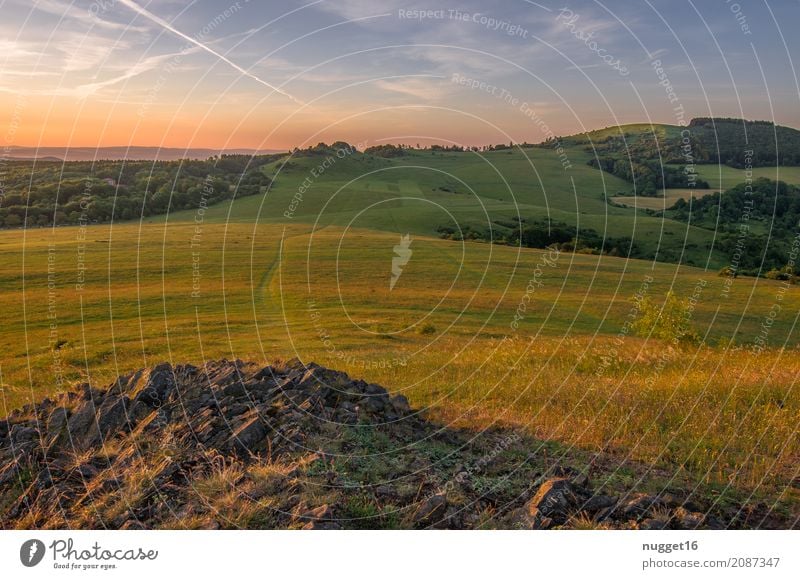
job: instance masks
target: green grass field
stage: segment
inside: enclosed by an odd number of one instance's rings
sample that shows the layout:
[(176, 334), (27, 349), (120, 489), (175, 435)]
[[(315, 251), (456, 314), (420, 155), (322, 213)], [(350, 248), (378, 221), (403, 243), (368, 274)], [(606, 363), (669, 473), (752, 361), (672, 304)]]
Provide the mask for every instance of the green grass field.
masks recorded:
[[(193, 363), (224, 357), (267, 362), (295, 357), (336, 368), (402, 393), (436, 419), (475, 429), (499, 423), (527, 429), (535, 435), (649, 464), (697, 483), (769, 498), (773, 504), (797, 501), (788, 483), (796, 477), (800, 404), (794, 390), (800, 367), (796, 324), (800, 298), (778, 281), (740, 277), (731, 282), (715, 273), (727, 256), (713, 255), (707, 269), (597, 255), (547, 252), (486, 243), (442, 240), (436, 234), (441, 225), (481, 227), (519, 215), (529, 220), (547, 217), (617, 236), (630, 235), (640, 244), (704, 263), (712, 233), (606, 202), (624, 182), (588, 167), (584, 152), (570, 150), (572, 168), (566, 171), (552, 151), (538, 148), (485, 154), (416, 152), (396, 160), (349, 155), (317, 170), (324, 157), (303, 157), (264, 168), (276, 181), (269, 193), (137, 223), (0, 231), (0, 303), (5, 319), (0, 333), (2, 412), (64, 389), (77, 380), (104, 384), (119, 375), (160, 362)], [(659, 303), (670, 289), (681, 299), (695, 298), (689, 322), (703, 344), (677, 344), (634, 336), (627, 324), (636, 294), (643, 292)], [(392, 286), (394, 247), (409, 233), (413, 253)], [(770, 346), (762, 351), (753, 347), (760, 339)]]
[(648, 209), (656, 211), (663, 211), (669, 209), (680, 199), (688, 200), (693, 197), (697, 198), (719, 191), (714, 189), (668, 189), (660, 191), (660, 197), (633, 196), (615, 196), (610, 199), (617, 205), (637, 209)]
[[(708, 182), (711, 189), (727, 189), (744, 182), (746, 178), (746, 171), (742, 169), (737, 169), (724, 165), (697, 165), (696, 169), (699, 178)], [(756, 167), (752, 169), (753, 179), (765, 178), (782, 181), (792, 184), (800, 184), (800, 167)]]
[[(267, 196), (247, 197), (213, 206), (205, 214), (205, 222), (268, 223), (298, 222), (435, 236), (439, 227), (466, 228), (483, 231), (490, 227), (499, 232), (508, 232), (516, 217), (532, 221), (550, 220), (594, 230), (608, 237), (630, 237), (648, 255), (657, 255), (660, 261), (683, 261), (691, 265), (721, 267), (729, 262), (729, 257), (709, 250), (714, 238), (713, 232), (668, 219), (651, 216), (611, 203), (611, 197), (630, 187), (624, 181), (587, 165), (588, 155), (579, 148), (569, 149), (571, 167), (565, 170), (557, 155), (549, 149), (527, 148), (520, 151), (494, 151), (480, 154), (414, 151), (398, 159), (385, 159), (362, 155), (345, 156), (319, 172), (324, 157), (298, 157), (282, 168), (278, 162), (264, 168), (276, 180)], [(195, 219), (193, 211), (170, 214), (170, 222)], [(293, 199), (299, 191), (303, 199), (293, 204)], [(149, 223), (163, 222), (163, 217), (153, 217)]]
[[(562, 254), (547, 264), (541, 251), (415, 236), (412, 256), (393, 290), (388, 289), (396, 234), (328, 225), (313, 232), (308, 224), (204, 223), (171, 222), (168, 226), (128, 224), (89, 227), (85, 242), (78, 241), (78, 227), (0, 232), (0, 278), (5, 289), (0, 298), (6, 321), (0, 338), (4, 411), (55, 392), (80, 379), (103, 384), (120, 374), (161, 361), (197, 363), (222, 357), (269, 361), (294, 357), (334, 367), (401, 392), (438, 419), (476, 428), (499, 422), (523, 427), (541, 436), (683, 471), (691, 479), (725, 486), (733, 475), (736, 489), (771, 496), (789, 480), (798, 448), (794, 430), (800, 411), (793, 389), (799, 371), (794, 326), (800, 301), (792, 291), (783, 296), (778, 282), (745, 277), (735, 280), (728, 298), (721, 297), (724, 279), (698, 269), (594, 255)], [(673, 345), (632, 336), (622, 330), (636, 294), (650, 275), (645, 291), (659, 300), (670, 287), (686, 298), (705, 280), (691, 323), (709, 346)], [(767, 338), (775, 348), (758, 353), (746, 347), (716, 347), (733, 336), (739, 344), (752, 343), (776, 303), (782, 305)], [(77, 288), (81, 251), (86, 265), (84, 284)], [(512, 323), (527, 292), (526, 308), (515, 327)]]

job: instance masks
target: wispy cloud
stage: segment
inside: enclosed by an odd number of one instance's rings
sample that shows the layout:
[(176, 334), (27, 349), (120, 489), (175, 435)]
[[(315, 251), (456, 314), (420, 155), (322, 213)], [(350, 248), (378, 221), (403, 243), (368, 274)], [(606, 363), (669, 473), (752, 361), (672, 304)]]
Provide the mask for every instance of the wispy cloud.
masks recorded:
[[(93, 9), (92, 6), (101, 6), (97, 2), (82, 8), (77, 4), (70, 2), (60, 2), (53, 0), (39, 0), (34, 4), (33, 9), (62, 18), (68, 18), (83, 23), (88, 27), (96, 27), (101, 29), (142, 33), (147, 31), (147, 27), (135, 26), (130, 23), (112, 21), (102, 17), (112, 15), (114, 11)], [(19, 4), (29, 8), (31, 3), (27, 0)]]
[[(42, 88), (11, 86), (0, 86), (0, 92), (18, 94), (60, 96), (83, 99), (96, 94), (101, 90), (146, 73), (159, 67), (173, 58), (180, 57), (200, 51), (195, 46), (179, 52), (156, 55), (142, 59), (130, 66), (123, 67), (113, 66), (104, 67), (105, 71), (120, 72), (111, 77), (101, 80), (91, 80), (91, 82), (80, 82), (71, 86), (66, 86), (62, 84)], [(59, 76), (52, 72), (22, 71), (14, 73), (21, 76)], [(61, 76), (63, 80), (74, 80), (75, 74)]]
[(452, 83), (442, 83), (444, 77), (438, 76), (427, 76), (423, 78), (418, 77), (383, 79), (378, 81), (374, 84), (383, 90), (397, 93), (428, 101), (441, 99), (452, 91)]
[(175, 35), (207, 52), (228, 65), (243, 75), (284, 96), (299, 104), (304, 104), (299, 100), (284, 90), (266, 81), (242, 67), (204, 43), (176, 29), (168, 22), (130, 0), (116, 0), (121, 4), (127, 7), (147, 19)]

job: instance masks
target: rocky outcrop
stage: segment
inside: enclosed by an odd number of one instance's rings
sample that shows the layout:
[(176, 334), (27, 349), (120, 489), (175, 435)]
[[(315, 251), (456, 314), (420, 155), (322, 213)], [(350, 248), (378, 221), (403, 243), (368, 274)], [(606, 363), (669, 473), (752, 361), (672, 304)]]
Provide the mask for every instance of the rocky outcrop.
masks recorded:
[(724, 526), (718, 517), (685, 500), (601, 485), (593, 489), (585, 470), (560, 466), (559, 460), (581, 463), (582, 458), (566, 453), (558, 460), (538, 451), (541, 442), (514, 431), (489, 430), (476, 433), (447, 428), (424, 419), (402, 395), (391, 396), (384, 388), (314, 364), (295, 361), (268, 367), (224, 359), (201, 366), (163, 364), (121, 377), (103, 389), (81, 383), (74, 390), (12, 412), (0, 425), (0, 528), (286, 528), (309, 529), (374, 528), (518, 528), (527, 529), (580, 528), (712, 528)]

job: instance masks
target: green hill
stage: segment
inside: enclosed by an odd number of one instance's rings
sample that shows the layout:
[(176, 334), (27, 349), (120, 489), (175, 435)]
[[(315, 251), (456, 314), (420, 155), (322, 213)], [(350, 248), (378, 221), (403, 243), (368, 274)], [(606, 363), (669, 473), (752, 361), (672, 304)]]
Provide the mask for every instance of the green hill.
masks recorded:
[[(273, 184), (266, 195), (245, 197), (211, 207), (204, 213), (206, 222), (313, 223), (320, 227), (332, 225), (404, 233), (513, 242), (529, 224), (561, 224), (577, 229), (585, 239), (632, 239), (637, 251), (630, 256), (705, 266), (714, 233), (672, 220), (667, 220), (609, 203), (608, 199), (628, 189), (625, 181), (588, 165), (590, 155), (579, 148), (569, 149), (571, 169), (565, 170), (556, 152), (539, 146), (477, 153), (421, 150), (406, 150), (404, 155), (390, 158), (359, 153), (293, 155), (265, 165), (262, 169)], [(193, 210), (170, 214), (170, 221), (195, 219)], [(711, 264), (718, 268), (725, 263), (724, 256), (711, 253)]]
[(745, 169), (800, 165), (800, 131), (768, 122), (725, 118), (695, 118), (687, 126), (634, 124), (606, 128), (546, 142), (544, 146), (553, 147), (560, 143), (564, 146), (580, 148), (593, 156), (588, 163), (630, 182), (629, 194), (641, 196), (657, 196), (662, 189), (687, 188), (707, 189), (720, 180), (706, 180), (704, 176), (709, 172), (699, 169), (704, 165)]

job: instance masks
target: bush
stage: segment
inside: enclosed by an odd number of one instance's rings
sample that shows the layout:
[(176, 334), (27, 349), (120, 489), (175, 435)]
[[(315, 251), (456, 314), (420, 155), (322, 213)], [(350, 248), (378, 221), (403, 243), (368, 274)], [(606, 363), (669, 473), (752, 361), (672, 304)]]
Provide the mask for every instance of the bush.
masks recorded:
[(792, 280), (794, 277), (794, 272), (792, 267), (787, 265), (779, 269), (774, 268), (766, 273), (765, 276), (768, 279), (785, 281), (786, 280)]
[(692, 328), (690, 322), (694, 306), (687, 300), (681, 300), (670, 290), (666, 295), (663, 304), (658, 304), (649, 296), (645, 296), (639, 304), (640, 317), (633, 323), (632, 327), (637, 334), (644, 337), (650, 337), (675, 342), (697, 342), (700, 338)]
[(422, 335), (430, 335), (436, 333), (436, 328), (433, 324), (425, 323), (417, 328), (417, 332)]

